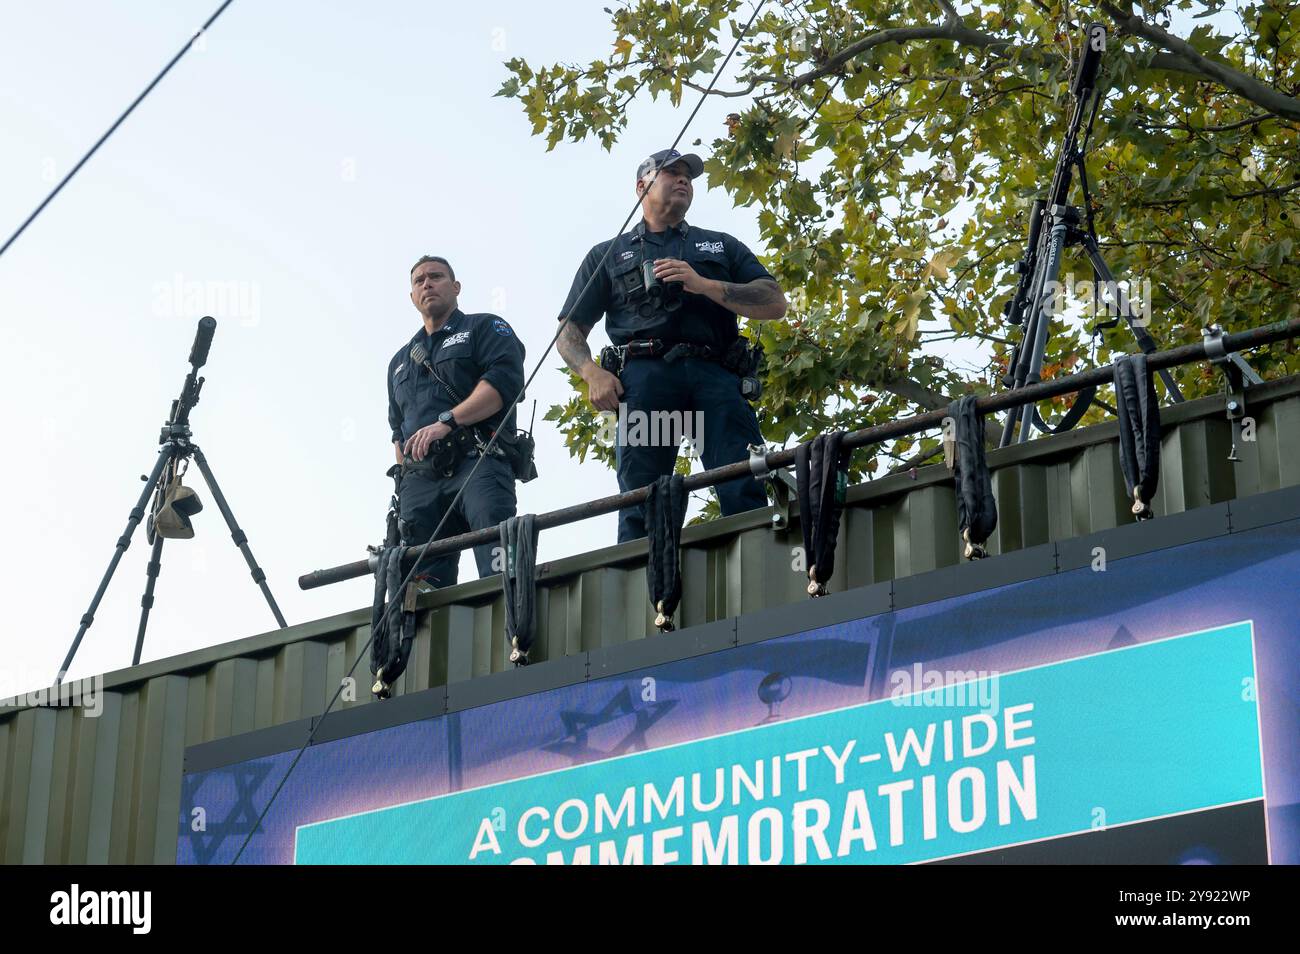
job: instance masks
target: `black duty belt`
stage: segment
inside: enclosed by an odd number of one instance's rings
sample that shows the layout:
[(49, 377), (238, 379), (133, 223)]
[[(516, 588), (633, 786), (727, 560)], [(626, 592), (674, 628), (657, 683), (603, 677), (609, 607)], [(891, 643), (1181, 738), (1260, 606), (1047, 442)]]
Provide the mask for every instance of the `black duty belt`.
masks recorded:
[(478, 451), (478, 443), (471, 428), (456, 428), (449, 433), (447, 437), (432, 442), (423, 460), (417, 461), (405, 457), (401, 467), (403, 476), (413, 473), (428, 477), (451, 477), (463, 459)]
[(695, 344), (691, 342), (671, 342), (658, 338), (650, 338), (643, 341), (631, 341), (626, 344), (615, 344), (624, 360), (634, 357), (661, 357), (670, 364), (685, 357), (701, 357), (707, 361), (721, 361), (727, 351), (712, 344)]
[(669, 363), (689, 357), (694, 357), (717, 363), (726, 369), (742, 375), (746, 372), (748, 360), (745, 340), (738, 337), (724, 347), (658, 339), (633, 340), (624, 345), (608, 345), (601, 351), (600, 366), (618, 376), (628, 360), (637, 359), (657, 358)]
[(682, 342), (674, 342), (657, 339), (631, 341), (619, 348), (625, 358), (661, 358), (669, 362), (688, 357), (698, 357), (703, 359), (716, 361), (721, 360), (725, 350), (714, 346)]

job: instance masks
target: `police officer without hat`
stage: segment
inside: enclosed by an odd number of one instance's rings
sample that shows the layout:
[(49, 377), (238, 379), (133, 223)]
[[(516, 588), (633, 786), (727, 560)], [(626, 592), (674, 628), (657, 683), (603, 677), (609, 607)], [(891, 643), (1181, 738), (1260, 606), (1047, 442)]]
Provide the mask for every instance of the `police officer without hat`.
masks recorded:
[[(388, 369), (389, 419), (397, 462), (403, 466), (400, 512), (403, 544), (416, 546), (427, 542), (496, 428), (514, 434), (514, 407), (505, 407), (524, 387), (524, 347), (505, 320), (492, 314), (464, 314), (457, 306), (461, 286), (446, 258), (425, 255), (412, 267), (410, 297), (423, 319), (423, 327), (391, 360)], [(516, 513), (515, 475), (499, 443), (476, 470), (441, 536), (496, 526)], [(457, 582), (459, 554), (449, 554), (422, 564), (420, 575), (441, 587)], [(493, 573), (491, 543), (473, 548), (481, 577)], [(418, 345), (423, 349), (423, 360), (417, 361), (411, 350)]]
[[(666, 411), (702, 413), (701, 457), (707, 469), (748, 458), (748, 445), (763, 442), (754, 411), (742, 393), (735, 355), (744, 353), (737, 326), (737, 314), (756, 320), (781, 319), (787, 310), (786, 298), (776, 282), (745, 245), (731, 235), (690, 226), (684, 218), (693, 198), (693, 180), (704, 171), (700, 156), (665, 149), (645, 159), (637, 170), (636, 192), (642, 199), (643, 220), (614, 241), (608, 258), (585, 295), (578, 297), (612, 242), (603, 242), (590, 250), (578, 271), (560, 317), (574, 312), (557, 345), (568, 366), (585, 379), (591, 404), (599, 411), (617, 411), (621, 397), (628, 413)], [(625, 446), (621, 436), (616, 450), (619, 488), (624, 491), (639, 488), (672, 471), (677, 446)], [(748, 477), (716, 487), (724, 516), (768, 505), (762, 484)], [(607, 316), (607, 332), (623, 365), (618, 376), (595, 363), (586, 339), (601, 315)], [(620, 511), (618, 541), (646, 536), (643, 507)]]

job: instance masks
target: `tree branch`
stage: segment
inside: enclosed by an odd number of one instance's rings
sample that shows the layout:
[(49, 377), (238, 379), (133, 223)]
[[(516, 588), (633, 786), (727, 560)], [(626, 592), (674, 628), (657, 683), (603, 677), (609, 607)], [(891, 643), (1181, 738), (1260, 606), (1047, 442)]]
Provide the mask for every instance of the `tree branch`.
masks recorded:
[(949, 398), (938, 392), (933, 391), (906, 377), (899, 377), (883, 381), (880, 386), (884, 389), (891, 392), (918, 406), (931, 410), (935, 410), (948, 407), (951, 402)]
[(792, 79), (789, 88), (793, 90), (812, 82), (820, 77), (836, 71), (853, 59), (874, 47), (891, 43), (901, 44), (915, 40), (949, 40), (965, 45), (983, 48), (1013, 46), (1014, 42), (968, 28), (957, 21), (950, 21), (938, 26), (932, 25), (912, 27), (890, 28), (872, 34), (846, 47), (823, 64)]
[(1226, 197), (1236, 200), (1240, 200), (1260, 196), (1280, 196), (1290, 192), (1300, 187), (1300, 180), (1287, 186), (1269, 188), (1254, 190), (1239, 194), (1230, 192), (1225, 192)]
[(942, 443), (927, 451), (919, 451), (911, 457), (902, 460), (888, 471), (888, 476), (908, 471), (922, 464), (943, 453), (943, 445)]
[(1173, 69), (1196, 74), (1211, 80), (1276, 115), (1300, 121), (1300, 100), (1288, 96), (1250, 76), (1223, 63), (1206, 58), (1186, 41), (1103, 0), (1101, 7), (1125, 32), (1143, 38), (1155, 46), (1168, 52), (1169, 57), (1156, 56), (1161, 63), (1158, 68)]
[[(1252, 190), (1242, 193), (1235, 193), (1225, 190), (1223, 197), (1234, 200), (1242, 200), (1261, 196), (1280, 197), (1300, 188), (1300, 180), (1289, 185)], [(1166, 200), (1148, 200), (1137, 203), (1138, 207), (1154, 208), (1175, 207), (1184, 204), (1187, 200), (1185, 196), (1176, 196)]]
[[(1154, 54), (1148, 68), (1186, 74), (1215, 83), (1263, 108), (1271, 114), (1300, 121), (1300, 101), (1281, 92), (1225, 64), (1207, 59), (1185, 41), (1137, 17), (1124, 13), (1109, 3), (1103, 2), (1103, 8), (1125, 32), (1143, 38), (1163, 51)], [(962, 45), (984, 49), (1008, 48), (1018, 46), (1014, 41), (966, 27), (960, 20), (946, 19), (943, 25), (934, 25), (888, 28), (869, 35), (847, 46), (824, 63), (791, 79), (788, 88), (793, 91), (841, 68), (860, 55), (877, 46), (928, 40), (947, 40)], [(951, 8), (950, 0), (937, 0), (941, 6)]]
[(682, 85), (691, 89), (703, 93), (707, 91), (711, 96), (730, 97), (743, 97), (751, 94), (761, 81), (771, 81), (773, 77), (758, 77), (750, 82), (747, 88), (735, 90), (728, 90), (714, 89), (708, 92), (706, 88), (688, 80), (682, 78)]
[(1260, 113), (1239, 121), (1223, 125), (1198, 127), (1186, 122), (1173, 123), (1167, 124), (1148, 122), (1143, 120), (1135, 121), (1143, 128), (1186, 131), (1190, 133), (1220, 132), (1229, 131), (1269, 120), (1276, 120), (1278, 117), (1270, 113)]

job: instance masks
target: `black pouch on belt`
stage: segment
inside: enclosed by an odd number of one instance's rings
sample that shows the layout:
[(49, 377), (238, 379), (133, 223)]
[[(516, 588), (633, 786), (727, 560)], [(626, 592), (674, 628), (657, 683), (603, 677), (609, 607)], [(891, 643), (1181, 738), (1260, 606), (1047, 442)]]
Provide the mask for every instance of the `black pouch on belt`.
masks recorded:
[(414, 473), (429, 477), (449, 477), (453, 475), (460, 463), (475, 446), (475, 442), (472, 431), (466, 428), (457, 428), (445, 438), (432, 442), (423, 460), (419, 461), (409, 460), (404, 461), (402, 468), (403, 475)]
[(623, 365), (623, 353), (619, 348), (613, 345), (608, 345), (601, 349), (599, 357), (599, 364), (601, 368), (620, 378)]
[(750, 343), (744, 337), (737, 337), (723, 354), (720, 362), (724, 368), (738, 375), (741, 379), (741, 391), (746, 400), (755, 403), (762, 395), (762, 382), (761, 373), (765, 351), (761, 342)]
[(497, 443), (516, 480), (523, 482), (527, 482), (538, 477), (535, 460), (535, 440), (529, 432), (515, 429), (512, 436), (507, 436), (508, 431), (499, 432)]

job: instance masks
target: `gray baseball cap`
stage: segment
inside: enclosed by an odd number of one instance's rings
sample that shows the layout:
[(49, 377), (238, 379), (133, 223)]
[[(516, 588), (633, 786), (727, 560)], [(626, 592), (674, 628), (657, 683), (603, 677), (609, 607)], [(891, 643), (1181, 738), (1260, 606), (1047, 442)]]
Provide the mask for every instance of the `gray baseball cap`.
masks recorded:
[(690, 179), (694, 179), (701, 175), (704, 167), (703, 161), (697, 154), (682, 154), (674, 149), (658, 151), (647, 158), (639, 165), (636, 178), (640, 179), (655, 170), (679, 161), (683, 162), (687, 165)]

